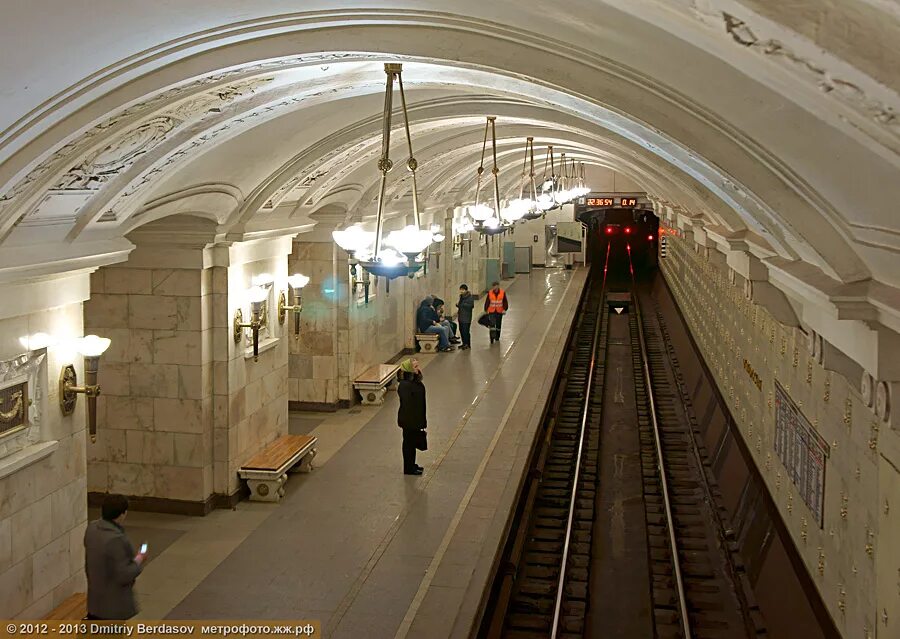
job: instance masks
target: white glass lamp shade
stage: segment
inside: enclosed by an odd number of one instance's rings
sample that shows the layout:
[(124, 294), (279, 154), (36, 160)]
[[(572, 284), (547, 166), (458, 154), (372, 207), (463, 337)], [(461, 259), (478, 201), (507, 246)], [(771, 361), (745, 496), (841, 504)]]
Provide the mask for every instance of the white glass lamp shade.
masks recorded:
[(468, 233), (474, 230), (474, 227), (471, 221), (468, 217), (464, 217), (456, 221), (454, 221), (455, 233), (460, 234)]
[(333, 240), (346, 252), (354, 254), (364, 252), (375, 243), (375, 233), (366, 231), (357, 226), (353, 226), (343, 231), (332, 231)]
[(111, 339), (100, 337), (96, 335), (89, 335), (79, 339), (78, 346), (78, 351), (85, 357), (98, 357), (104, 353), (111, 344)]
[(482, 204), (469, 206), (468, 214), (476, 221), (483, 222), (494, 215), (494, 209), (488, 205)]
[(405, 259), (399, 252), (391, 249), (385, 249), (379, 255), (379, 261), (386, 266), (396, 266), (402, 264)]
[(500, 224), (500, 220), (495, 217), (491, 217), (483, 221), (483, 226), (488, 229), (495, 229), (499, 228)]
[(561, 189), (554, 194), (554, 199), (557, 204), (564, 204), (570, 202), (572, 199), (572, 197), (569, 190), (565, 189)]
[(524, 217), (533, 207), (533, 202), (529, 199), (514, 199), (509, 202), (506, 208), (501, 211), (501, 217), (505, 220), (511, 222), (516, 222)]
[(309, 277), (299, 273), (295, 273), (287, 278), (288, 284), (294, 291), (298, 291), (305, 287), (308, 283), (310, 278)]
[(269, 273), (263, 273), (253, 276), (251, 281), (253, 286), (258, 287), (265, 287), (271, 285), (274, 281), (274, 277)]
[(539, 209), (543, 211), (546, 211), (553, 207), (555, 204), (554, 198), (548, 193), (544, 193), (539, 195), (536, 201), (536, 204)]
[(436, 243), (440, 243), (444, 241), (445, 237), (442, 233), (438, 233), (433, 236), (433, 241)]
[(266, 289), (258, 286), (253, 286), (246, 290), (246, 296), (251, 306), (251, 311), (254, 313), (260, 313), (263, 302), (268, 298), (268, 293)]
[(410, 225), (401, 230), (391, 232), (385, 239), (386, 244), (400, 252), (408, 255), (413, 254), (418, 254), (425, 250), (433, 241), (433, 235), (431, 231), (420, 229), (414, 225)]

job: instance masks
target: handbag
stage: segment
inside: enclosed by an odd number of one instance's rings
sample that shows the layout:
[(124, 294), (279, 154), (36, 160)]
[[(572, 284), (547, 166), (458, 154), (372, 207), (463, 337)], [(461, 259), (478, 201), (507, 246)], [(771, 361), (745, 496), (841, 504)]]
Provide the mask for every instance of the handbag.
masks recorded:
[(492, 322), (490, 317), (488, 313), (483, 313), (477, 320), (479, 324), (485, 327), (492, 328)]
[(428, 447), (427, 442), (427, 432), (424, 430), (417, 430), (415, 438), (415, 446), (417, 450), (422, 451), (427, 451)]

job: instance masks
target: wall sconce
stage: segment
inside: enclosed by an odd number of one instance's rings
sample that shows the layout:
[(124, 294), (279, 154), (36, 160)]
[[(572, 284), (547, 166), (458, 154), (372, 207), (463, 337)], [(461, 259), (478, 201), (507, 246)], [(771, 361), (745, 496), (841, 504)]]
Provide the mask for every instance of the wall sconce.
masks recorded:
[(77, 386), (77, 376), (74, 366), (70, 364), (63, 367), (60, 376), (59, 400), (61, 410), (64, 416), (70, 415), (74, 412), (78, 393), (85, 394), (87, 401), (87, 407), (88, 427), (92, 442), (96, 442), (96, 428), (97, 424), (96, 411), (97, 398), (100, 394), (100, 387), (97, 383), (100, 356), (106, 351), (112, 341), (108, 338), (104, 338), (93, 335), (89, 335), (78, 340), (76, 348), (84, 358), (85, 378), (85, 386)]
[(279, 323), (283, 324), (285, 320), (287, 311), (292, 311), (294, 318), (294, 331), (295, 339), (299, 338), (300, 330), (300, 315), (302, 311), (302, 290), (309, 281), (310, 277), (297, 273), (288, 277), (288, 283), (293, 292), (295, 305), (291, 306), (286, 305), (286, 294), (282, 292), (279, 298), (278, 313)]
[(236, 310), (234, 318), (233, 338), (235, 343), (239, 345), (243, 333), (243, 329), (248, 328), (252, 329), (253, 351), (254, 361), (258, 361), (259, 331), (260, 327), (265, 324), (264, 314), (265, 306), (265, 302), (268, 296), (268, 291), (264, 288), (260, 286), (252, 286), (247, 290), (246, 295), (251, 306), (251, 319), (250, 323), (243, 323), (243, 316), (240, 308)]

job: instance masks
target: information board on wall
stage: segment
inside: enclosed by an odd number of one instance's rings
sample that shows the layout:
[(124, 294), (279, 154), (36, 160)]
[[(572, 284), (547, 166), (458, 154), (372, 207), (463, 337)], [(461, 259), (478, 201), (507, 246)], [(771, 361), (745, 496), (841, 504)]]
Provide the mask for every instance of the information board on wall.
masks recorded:
[(775, 385), (775, 415), (776, 419), (775, 442), (775, 451), (785, 467), (789, 476), (812, 513), (820, 528), (823, 528), (824, 493), (826, 462), (830, 449), (828, 444), (815, 430), (782, 386), (776, 380)]

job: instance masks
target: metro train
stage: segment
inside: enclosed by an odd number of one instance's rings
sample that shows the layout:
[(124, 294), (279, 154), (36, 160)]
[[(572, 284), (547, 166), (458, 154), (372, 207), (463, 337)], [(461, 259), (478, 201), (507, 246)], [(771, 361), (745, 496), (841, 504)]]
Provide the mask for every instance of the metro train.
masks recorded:
[(656, 268), (658, 263), (659, 220), (652, 212), (638, 209), (618, 208), (608, 208), (586, 211), (580, 215), (581, 221), (587, 225), (587, 259), (592, 262), (604, 262), (608, 254), (611, 265), (627, 264), (630, 251), (631, 263), (636, 271)]

